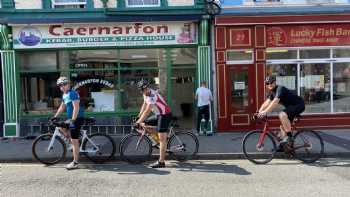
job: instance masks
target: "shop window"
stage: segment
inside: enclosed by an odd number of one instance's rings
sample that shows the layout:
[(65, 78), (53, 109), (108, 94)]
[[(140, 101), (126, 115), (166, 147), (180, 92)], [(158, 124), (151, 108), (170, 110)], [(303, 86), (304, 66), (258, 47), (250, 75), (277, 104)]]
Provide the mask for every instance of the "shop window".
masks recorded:
[[(297, 87), (298, 87), (297, 80), (297, 64), (272, 64), (266, 66), (266, 76), (272, 76), (270, 75), (276, 76), (276, 84), (279, 85), (283, 86), (294, 92), (296, 94), (298, 94)], [(272, 112), (274, 113), (272, 114), (276, 114), (282, 110), (283, 108), (284, 107), (280, 106)], [(268, 91), (264, 91), (266, 92), (266, 98), (268, 95)]]
[(127, 7), (159, 7), (160, 5), (160, 0), (126, 0), (126, 3)]
[(333, 49), (333, 58), (350, 58), (350, 49)]
[(304, 99), (306, 107), (305, 112), (308, 113), (331, 113), (330, 90), (330, 64), (326, 63), (315, 63), (313, 64), (301, 64), (300, 70), (301, 68), (300, 91), (300, 96)]
[(279, 49), (268, 49), (266, 52), (267, 60), (279, 60), (284, 59), (282, 60), (289, 59), (297, 59), (297, 50)]
[(323, 59), (330, 58), (330, 49), (308, 49), (304, 50), (300, 50), (300, 59)]
[(350, 63), (335, 63), (333, 66), (333, 94), (334, 112), (350, 112), (350, 104), (349, 106), (350, 98)]
[[(181, 90), (183, 94), (193, 95), (194, 81), (196, 66), (196, 49), (180, 48), (182, 49), (152, 49), (92, 50), (70, 50), (31, 52), (24, 52), (18, 53), (17, 62), (19, 64), (21, 76), (21, 93), (22, 97), (21, 108), (24, 113), (47, 115), (56, 111), (61, 102), (61, 92), (56, 86), (56, 81), (59, 76), (66, 76), (70, 78), (72, 88), (77, 90), (81, 99), (81, 105), (84, 106), (87, 112), (130, 112), (137, 111), (142, 104), (143, 100), (142, 95), (136, 87), (136, 83), (142, 79), (146, 79), (150, 81), (153, 88), (161, 92), (165, 98), (169, 95), (168, 89), (173, 83), (173, 89), (177, 91)], [(184, 103), (191, 103), (193, 98), (187, 98), (179, 97), (176, 99), (179, 103), (178, 109)], [(169, 63), (172, 63), (173, 71), (169, 70)], [(177, 73), (173, 76), (169, 75), (171, 73)]]
[(235, 51), (231, 50), (233, 51), (227, 51), (226, 54), (226, 58), (227, 64), (247, 63), (252, 63), (253, 61), (254, 56), (253, 55), (253, 51), (251, 50), (239, 50)]
[(85, 8), (87, 3), (86, 1), (88, 0), (50, 0), (53, 2), (51, 3), (53, 8)]
[(190, 6), (194, 5), (194, 0), (168, 0), (168, 5), (171, 6)]

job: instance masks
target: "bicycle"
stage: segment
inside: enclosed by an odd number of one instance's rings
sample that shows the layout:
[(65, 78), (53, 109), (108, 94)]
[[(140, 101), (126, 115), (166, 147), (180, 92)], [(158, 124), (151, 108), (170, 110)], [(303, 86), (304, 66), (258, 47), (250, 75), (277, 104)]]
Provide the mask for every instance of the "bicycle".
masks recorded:
[[(277, 152), (276, 143), (278, 143), (282, 140), (279, 135), (279, 130), (271, 131), (269, 127), (269, 122), (268, 115), (262, 118), (258, 118), (256, 113), (254, 114), (252, 120), (259, 121), (259, 120), (264, 123), (264, 130), (255, 130), (251, 131), (245, 135), (242, 142), (243, 152), (246, 158), (250, 161), (256, 164), (265, 164), (271, 161), (274, 157), (276, 152)], [(312, 163), (316, 161), (322, 157), (324, 153), (324, 144), (323, 140), (320, 135), (316, 132), (312, 130), (298, 130), (295, 125), (301, 117), (299, 114), (292, 122), (292, 140), (286, 144), (281, 147), (286, 155), (300, 160), (305, 163)]]
[[(52, 131), (41, 135), (36, 138), (33, 142), (32, 147), (32, 153), (35, 159), (40, 162), (47, 165), (52, 165), (60, 162), (66, 157), (67, 149), (67, 144), (70, 150), (72, 149), (72, 145), (70, 144), (70, 140), (64, 133), (60, 131), (59, 127), (68, 128), (68, 124), (62, 121), (55, 120), (49, 121), (49, 126), (54, 126), (55, 128), (52, 134)], [(80, 145), (79, 152), (84, 154), (88, 159), (96, 163), (102, 163), (111, 160), (115, 153), (116, 147), (114, 140), (109, 135), (100, 133), (96, 133), (91, 135), (88, 135), (86, 130), (81, 129), (80, 138)], [(95, 119), (91, 118), (84, 118), (84, 125), (92, 125), (95, 123)]]
[[(119, 148), (121, 159), (130, 163), (136, 164), (141, 163), (150, 159), (154, 148), (159, 149), (159, 145), (153, 145), (151, 144), (156, 143), (147, 131), (145, 127), (141, 126), (138, 127), (132, 126), (132, 132), (126, 136), (121, 140)], [(175, 131), (174, 128), (178, 127), (176, 123), (176, 119), (173, 119), (168, 129), (169, 131), (167, 139), (167, 148), (166, 153), (173, 157), (179, 161), (185, 161), (194, 158), (198, 151), (199, 143), (198, 139), (192, 132), (188, 131)]]

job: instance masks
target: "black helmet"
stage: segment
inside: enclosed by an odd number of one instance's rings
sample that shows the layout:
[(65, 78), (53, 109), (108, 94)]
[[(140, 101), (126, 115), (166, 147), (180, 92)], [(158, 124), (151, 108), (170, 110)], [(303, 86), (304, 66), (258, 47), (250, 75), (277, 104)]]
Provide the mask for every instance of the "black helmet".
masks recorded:
[(137, 88), (141, 90), (143, 90), (148, 87), (149, 87), (149, 82), (147, 80), (143, 80), (143, 79), (137, 83)]
[(271, 75), (272, 76), (267, 76), (265, 79), (265, 84), (270, 84), (276, 81), (276, 77)]

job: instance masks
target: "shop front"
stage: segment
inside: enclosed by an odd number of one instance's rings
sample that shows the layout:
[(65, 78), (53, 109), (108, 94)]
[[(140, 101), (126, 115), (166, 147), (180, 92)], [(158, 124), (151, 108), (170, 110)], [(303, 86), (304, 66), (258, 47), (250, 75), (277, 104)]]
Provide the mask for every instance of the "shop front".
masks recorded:
[[(3, 93), (3, 87), (2, 80), (0, 82), (0, 137), (2, 137), (5, 135), (3, 134), (4, 128), (3, 126), (4, 122), (4, 112), (3, 108), (4, 110)], [(2, 68), (1, 53), (0, 56), (0, 78), (2, 79)]]
[[(264, 76), (275, 75), (277, 79), (277, 84), (282, 85), (293, 91), (304, 99), (306, 107), (299, 125), (300, 127), (325, 128), (344, 128), (350, 126), (350, 109), (348, 104), (350, 97), (350, 23), (346, 22), (350, 17), (350, 15), (323, 15), (253, 16), (220, 16), (215, 19), (215, 51), (217, 75), (218, 115), (218, 131), (240, 131), (256, 128), (255, 123), (250, 121), (252, 114), (259, 109), (267, 94), (264, 83)], [(276, 116), (273, 120), (275, 128), (280, 124)], [(271, 114), (275, 115), (283, 108), (280, 108)]]
[[(42, 130), (42, 123), (56, 111), (61, 102), (61, 93), (56, 86), (56, 80), (60, 75), (69, 77), (73, 89), (77, 90), (81, 98), (81, 104), (85, 109), (87, 116), (94, 116), (97, 120), (96, 129), (102, 132), (110, 132), (114, 134), (120, 134), (124, 132), (118, 125), (126, 125), (130, 123), (130, 116), (137, 114), (143, 100), (141, 93), (136, 89), (136, 82), (142, 79), (150, 80), (153, 88), (157, 89), (166, 97), (174, 115), (180, 118), (180, 122), (186, 127), (192, 127), (194, 123), (194, 93), (200, 72), (198, 66), (198, 62), (202, 62), (201, 49), (198, 43), (198, 36), (199, 26), (198, 21), (170, 21), (162, 22), (86, 23), (66, 24), (12, 25), (13, 44), (16, 71), (14, 80), (20, 96), (17, 96), (19, 120), (15, 121), (21, 125), (16, 134), (18, 136), (34, 135)], [(209, 58), (207, 53), (203, 56)]]

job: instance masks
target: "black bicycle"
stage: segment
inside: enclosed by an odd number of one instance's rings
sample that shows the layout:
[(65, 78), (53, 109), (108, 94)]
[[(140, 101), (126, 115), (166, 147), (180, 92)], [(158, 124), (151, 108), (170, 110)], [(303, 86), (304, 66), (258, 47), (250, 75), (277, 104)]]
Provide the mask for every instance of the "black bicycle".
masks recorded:
[[(159, 145), (151, 145), (156, 143), (155, 141), (146, 130), (146, 128), (141, 126), (137, 127), (132, 126), (132, 132), (124, 137), (121, 141), (119, 147), (121, 159), (130, 163), (141, 163), (150, 159), (154, 148), (159, 149)], [(194, 158), (198, 151), (199, 145), (198, 139), (192, 132), (184, 130), (176, 130), (173, 128), (177, 127), (176, 120), (175, 118), (170, 125), (169, 130), (167, 141), (167, 148), (166, 152), (173, 158), (176, 160), (181, 161), (189, 160)]]

